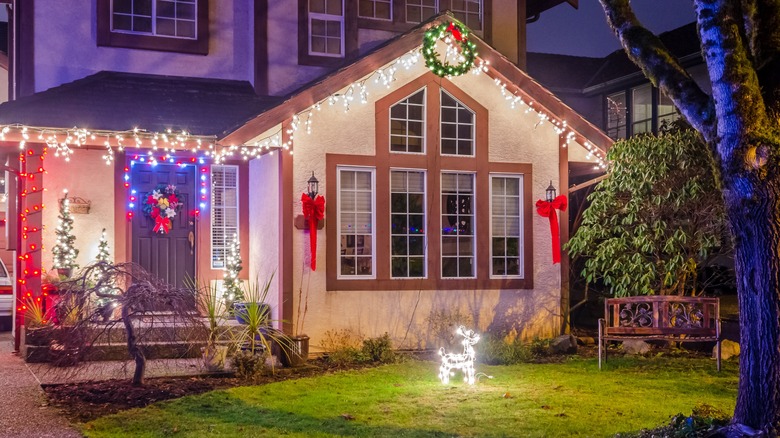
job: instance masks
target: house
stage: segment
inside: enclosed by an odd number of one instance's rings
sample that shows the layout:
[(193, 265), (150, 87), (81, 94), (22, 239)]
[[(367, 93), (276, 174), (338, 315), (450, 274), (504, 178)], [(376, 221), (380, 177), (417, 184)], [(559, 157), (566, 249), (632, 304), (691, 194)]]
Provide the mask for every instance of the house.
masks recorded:
[[(242, 280), (263, 280), (274, 273), (271, 304), (285, 331), (309, 333), (316, 351), (328, 331), (351, 330), (365, 337), (389, 333), (397, 346), (407, 348), (433, 347), (429, 318), (435, 312), (470, 314), (478, 328), (528, 337), (558, 334), (566, 302), (566, 263), (552, 264), (551, 219), (536, 214), (534, 204), (552, 183), (565, 196), (570, 169), (601, 166), (611, 139), (523, 72), (525, 17), (561, 2), (490, 0), (259, 1), (157, 0), (149, 3), (117, 0), (79, 1), (36, 7), (36, 2), (14, 2), (12, 20), (18, 22), (15, 47), (26, 47), (10, 64), (13, 101), (0, 105), (0, 142), (10, 183), (9, 215), (18, 219), (8, 244), (17, 251), (17, 296), (40, 295), (43, 271), (51, 268), (58, 201), (67, 193), (91, 202), (89, 214), (74, 217), (80, 266), (95, 259), (100, 229), (106, 228), (114, 261), (134, 261), (175, 284), (188, 275), (210, 280), (221, 280), (233, 235), (241, 241)], [(458, 30), (479, 52), (474, 64), (462, 76), (442, 77), (429, 69), (419, 49), (426, 43), (444, 57), (466, 49)], [(302, 196), (312, 175), (326, 201), (314, 254), (309, 225), (302, 215)], [(143, 207), (160, 186), (174, 185), (180, 208), (167, 226)], [(560, 211), (561, 240), (567, 240), (567, 214)], [(433, 28), (449, 41), (428, 35)]]
[[(642, 72), (621, 49), (601, 58), (596, 58), (540, 53), (527, 53), (527, 72), (566, 103), (608, 134), (613, 139), (623, 139), (639, 133), (658, 133), (663, 123), (670, 123), (680, 117), (670, 99), (652, 85)], [(709, 77), (702, 56), (695, 23), (691, 23), (660, 34), (659, 38), (680, 61), (682, 66), (704, 90), (710, 90)]]

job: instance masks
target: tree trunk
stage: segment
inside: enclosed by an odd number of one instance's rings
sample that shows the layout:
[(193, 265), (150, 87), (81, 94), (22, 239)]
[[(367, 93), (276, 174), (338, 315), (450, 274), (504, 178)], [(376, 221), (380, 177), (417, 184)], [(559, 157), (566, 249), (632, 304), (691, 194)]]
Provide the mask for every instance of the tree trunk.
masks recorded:
[(122, 309), (121, 315), (126, 331), (128, 351), (130, 355), (135, 361), (135, 368), (132, 383), (133, 386), (142, 386), (144, 383), (144, 378), (146, 361), (145, 356), (137, 343), (135, 331), (132, 324), (132, 320), (128, 306), (123, 306)]
[(769, 431), (771, 436), (775, 436), (780, 416), (780, 322), (778, 317), (780, 300), (780, 174), (774, 169), (768, 169), (761, 181), (754, 176), (743, 178), (738, 177), (724, 178), (724, 196), (734, 242), (734, 254), (740, 314), (740, 341), (741, 347), (739, 388), (733, 423), (746, 425), (755, 429)]

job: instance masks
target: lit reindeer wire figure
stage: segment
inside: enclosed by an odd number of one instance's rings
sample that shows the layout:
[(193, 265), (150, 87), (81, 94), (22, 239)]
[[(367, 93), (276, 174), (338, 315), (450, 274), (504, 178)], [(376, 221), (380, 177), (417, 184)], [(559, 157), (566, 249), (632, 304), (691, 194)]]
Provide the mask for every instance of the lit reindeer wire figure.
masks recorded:
[(446, 353), (444, 347), (440, 348), (439, 353), (442, 358), (442, 363), (440, 367), (439, 378), (444, 385), (448, 384), (450, 375), (455, 375), (451, 371), (454, 369), (462, 369), (464, 376), (464, 382), (473, 385), (475, 382), (475, 371), (474, 367), (475, 355), (475, 351), (473, 347), (481, 337), (472, 330), (468, 330), (462, 325), (457, 328), (456, 333), (464, 337), (462, 343), (464, 350), (462, 354), (456, 353)]

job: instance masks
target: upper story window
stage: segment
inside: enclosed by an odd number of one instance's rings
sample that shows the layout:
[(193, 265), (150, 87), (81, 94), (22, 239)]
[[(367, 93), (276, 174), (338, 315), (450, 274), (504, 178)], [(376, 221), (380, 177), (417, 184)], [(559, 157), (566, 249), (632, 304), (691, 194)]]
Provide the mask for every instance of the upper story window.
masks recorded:
[(450, 10), (453, 12), (453, 15), (469, 27), (473, 31), (482, 31), (483, 13), (483, 0), (451, 0)]
[(458, 101), (445, 91), (441, 90), (441, 153), (447, 155), (474, 156), (474, 135), (475, 115), (470, 109)]
[(671, 100), (649, 84), (644, 84), (620, 92), (611, 94), (606, 97), (605, 106), (606, 133), (613, 139), (621, 139), (642, 133), (657, 133), (663, 124), (669, 124), (680, 117)]
[(424, 103), (425, 97), (425, 90), (423, 89), (392, 106), (390, 112), (390, 151), (395, 152), (423, 153), (425, 149), (425, 107)]
[(394, 20), (392, 12), (393, 8), (392, 0), (358, 0), (358, 17), (365, 18), (390, 21)]
[(239, 167), (234, 165), (211, 165), (211, 172), (212, 189), (211, 198), (211, 269), (218, 269), (225, 268), (227, 255), (232, 241), (239, 231)]
[(406, 22), (411, 23), (420, 23), (437, 14), (439, 10), (439, 0), (406, 0), (405, 8), (406, 16)]
[(98, 0), (98, 45), (202, 54), (208, 54), (208, 0)]
[(335, 57), (344, 57), (344, 15), (343, 0), (309, 0), (309, 9), (308, 13), (309, 29), (309, 55)]

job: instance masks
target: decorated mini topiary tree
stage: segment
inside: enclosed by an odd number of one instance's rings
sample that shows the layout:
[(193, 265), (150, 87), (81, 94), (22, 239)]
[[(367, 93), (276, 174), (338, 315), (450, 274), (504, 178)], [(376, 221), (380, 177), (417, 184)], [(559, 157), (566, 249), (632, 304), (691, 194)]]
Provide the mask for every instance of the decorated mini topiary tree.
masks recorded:
[(235, 233), (228, 249), (226, 260), (224, 279), (224, 296), (227, 301), (234, 302), (239, 302), (243, 300), (243, 293), (240, 286), (239, 274), (242, 269), (242, 263), (240, 253), (240, 244), (237, 236)]
[(52, 250), (53, 256), (53, 269), (64, 270), (72, 270), (78, 267), (75, 261), (78, 254), (79, 250), (75, 248), (75, 241), (76, 237), (73, 233), (73, 219), (70, 214), (69, 207), (70, 201), (66, 190), (65, 195), (60, 204), (57, 226), (55, 230), (56, 238), (56, 244)]

